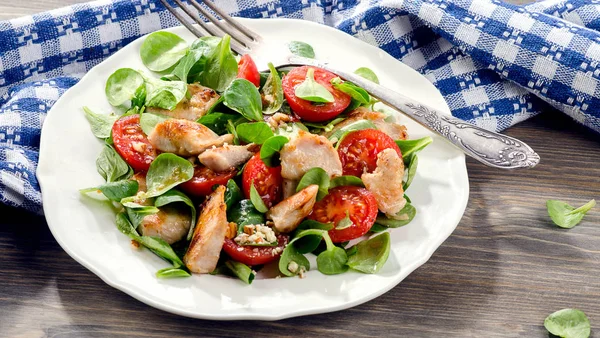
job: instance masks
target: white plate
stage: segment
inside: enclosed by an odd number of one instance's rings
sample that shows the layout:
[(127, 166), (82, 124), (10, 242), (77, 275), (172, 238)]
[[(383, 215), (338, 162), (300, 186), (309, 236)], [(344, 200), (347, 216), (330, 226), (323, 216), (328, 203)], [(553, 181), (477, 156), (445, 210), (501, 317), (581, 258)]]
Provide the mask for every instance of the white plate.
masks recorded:
[[(128, 238), (115, 229), (115, 214), (107, 206), (80, 196), (78, 189), (102, 184), (103, 180), (96, 170), (95, 162), (103, 143), (93, 136), (82, 111), (84, 104), (108, 113), (111, 109), (104, 95), (104, 85), (108, 76), (120, 67), (144, 69), (138, 55), (143, 39), (138, 39), (95, 67), (76, 85), (65, 93), (49, 112), (42, 130), (39, 164), (37, 174), (42, 190), (44, 210), (49, 227), (58, 242), (68, 254), (112, 286), (154, 307), (177, 314), (197, 318), (226, 320), (237, 319), (275, 320), (296, 316), (336, 311), (366, 302), (387, 292), (428, 259), (444, 240), (452, 233), (462, 216), (467, 203), (469, 187), (464, 155), (446, 142), (405, 117), (400, 120), (407, 125), (410, 139), (432, 134), (434, 142), (420, 154), (418, 173), (407, 193), (419, 212), (408, 226), (391, 230), (392, 246), (390, 257), (380, 273), (372, 275), (351, 272), (328, 277), (313, 269), (303, 278), (257, 279), (250, 287), (236, 279), (209, 275), (195, 275), (190, 278), (159, 280), (154, 275), (157, 270), (167, 266), (165, 262), (148, 251), (133, 249)], [(305, 21), (282, 19), (253, 20), (246, 19), (242, 21), (268, 39), (305, 41), (313, 46), (319, 59), (328, 60), (337, 67), (350, 71), (363, 66), (373, 69), (383, 85), (425, 102), (437, 109), (449, 114), (449, 110), (438, 90), (420, 74), (396, 60), (381, 50), (332, 28)], [(168, 29), (191, 42), (194, 38), (184, 27)]]

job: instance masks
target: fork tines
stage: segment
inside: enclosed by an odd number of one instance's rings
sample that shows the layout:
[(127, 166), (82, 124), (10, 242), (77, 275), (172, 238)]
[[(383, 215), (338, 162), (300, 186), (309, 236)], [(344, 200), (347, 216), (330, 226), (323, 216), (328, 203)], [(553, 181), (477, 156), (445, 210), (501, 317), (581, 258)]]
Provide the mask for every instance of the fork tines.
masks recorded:
[(201, 19), (202, 18), (180, 0), (174, 0), (177, 4), (193, 21), (199, 25), (202, 31), (198, 29), (193, 25), (179, 12), (169, 4), (167, 0), (160, 0), (167, 9), (189, 30), (195, 35), (199, 37), (206, 36), (212, 36), (221, 37), (227, 34), (231, 36), (231, 48), (239, 54), (245, 54), (251, 51), (253, 47), (258, 46), (260, 39), (259, 35), (236, 21), (222, 10), (220, 9), (210, 0), (202, 1), (205, 5), (221, 17), (221, 20), (204, 8), (195, 0), (187, 0), (200, 14), (215, 26), (209, 25)]

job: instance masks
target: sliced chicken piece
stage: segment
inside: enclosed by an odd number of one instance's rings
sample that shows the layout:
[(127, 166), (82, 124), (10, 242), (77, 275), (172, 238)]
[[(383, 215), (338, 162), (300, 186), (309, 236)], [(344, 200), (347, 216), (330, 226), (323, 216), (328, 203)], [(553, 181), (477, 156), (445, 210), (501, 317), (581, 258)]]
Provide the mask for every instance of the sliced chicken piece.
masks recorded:
[(374, 194), (376, 200), (380, 211), (393, 218), (405, 206), (406, 202), (404, 195), (403, 187), (404, 165), (402, 160), (395, 150), (391, 149), (386, 149), (378, 154), (377, 162), (377, 166), (373, 173), (364, 173), (361, 177), (365, 186), (370, 192)]
[(370, 111), (363, 107), (361, 107), (354, 110), (349, 114), (348, 118), (334, 127), (332, 131), (324, 134), (324, 136), (329, 137), (336, 131), (350, 124), (360, 120), (369, 120), (380, 130), (395, 140), (403, 140), (407, 138), (406, 126), (391, 122), (385, 122), (385, 114), (374, 111)]
[(296, 193), (296, 189), (299, 182), (300, 181), (295, 180), (283, 179), (282, 188), (283, 186), (283, 197), (284, 199), (289, 197), (295, 194)]
[(214, 171), (221, 172), (230, 170), (244, 163), (250, 159), (259, 148), (258, 145), (252, 144), (246, 145), (226, 145), (216, 148), (208, 149), (198, 156), (199, 161), (204, 165)]
[(229, 230), (229, 223), (226, 216), (226, 205), (224, 200), (225, 186), (219, 185), (217, 189), (209, 196), (201, 212), (188, 249), (183, 259), (186, 266), (191, 272), (198, 273), (210, 273), (215, 269), (220, 255), (225, 237)]
[(152, 107), (147, 107), (147, 112), (165, 115), (175, 118), (182, 119), (192, 120), (194, 121), (206, 114), (207, 111), (216, 103), (220, 96), (212, 89), (196, 84), (188, 84), (188, 90), (191, 96), (189, 99), (185, 98), (177, 105), (175, 109), (171, 111), (164, 109)]
[(272, 220), (275, 228), (278, 232), (285, 233), (293, 231), (301, 223), (304, 218), (310, 214), (316, 201), (319, 185), (310, 185), (299, 192), (285, 199), (273, 207), (267, 212), (266, 217)]
[(191, 224), (191, 214), (187, 208), (176, 206), (167, 205), (159, 208), (159, 213), (148, 215), (143, 218), (138, 228), (143, 236), (153, 236), (161, 238), (170, 244), (177, 242), (184, 238), (188, 232)]
[(330, 177), (337, 176), (342, 174), (342, 165), (337, 152), (330, 141), (326, 137), (312, 134), (301, 130), (298, 132), (298, 136), (290, 140), (282, 149), (280, 153), (282, 170), (282, 177), (286, 179), (299, 180), (309, 170), (315, 167), (319, 167), (323, 169), (328, 173)]
[(159, 123), (155, 127), (148, 136), (149, 142), (157, 149), (164, 152), (168, 152), (183, 156), (197, 155), (214, 146), (216, 147), (233, 141), (233, 135), (227, 134), (220, 136), (215, 133), (207, 127), (196, 122), (183, 119), (170, 119)]

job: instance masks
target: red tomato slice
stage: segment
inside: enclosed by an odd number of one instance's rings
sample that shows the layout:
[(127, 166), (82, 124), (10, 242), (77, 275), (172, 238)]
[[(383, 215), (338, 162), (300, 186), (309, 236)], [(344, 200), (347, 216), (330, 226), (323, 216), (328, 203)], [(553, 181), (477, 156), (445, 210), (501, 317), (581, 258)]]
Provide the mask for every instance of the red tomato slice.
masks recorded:
[(376, 169), (377, 155), (382, 151), (389, 148), (396, 150), (399, 156), (402, 157), (401, 150), (390, 136), (376, 129), (367, 129), (350, 132), (342, 139), (338, 148), (338, 152), (343, 168), (343, 175), (351, 175), (359, 177), (365, 172), (372, 172)]
[(238, 64), (238, 73), (237, 78), (243, 78), (253, 83), (256, 87), (260, 87), (260, 76), (259, 72), (255, 63), (250, 56), (247, 54), (242, 56)]
[(136, 171), (147, 171), (150, 165), (157, 155), (157, 151), (150, 143), (147, 137), (142, 130), (139, 121), (139, 115), (135, 114), (120, 118), (113, 124), (112, 131), (113, 142), (116, 150), (123, 159)]
[(229, 179), (233, 178), (237, 173), (235, 169), (224, 172), (216, 172), (202, 165), (197, 165), (194, 169), (194, 176), (189, 180), (179, 185), (179, 187), (187, 193), (194, 196), (203, 196), (210, 195), (213, 191), (213, 187), (216, 185), (225, 185)]
[(282, 185), (281, 166), (273, 167), (266, 166), (260, 157), (260, 152), (258, 152), (247, 162), (242, 175), (242, 189), (246, 198), (250, 198), (250, 191), (252, 183), (255, 187), (265, 203), (269, 208), (281, 200), (282, 196)]
[(348, 107), (351, 102), (351, 97), (345, 93), (333, 88), (330, 82), (333, 78), (338, 76), (323, 69), (315, 67), (309, 67), (314, 69), (314, 77), (316, 82), (322, 85), (333, 94), (334, 102), (328, 103), (316, 103), (298, 98), (295, 94), (295, 88), (305, 80), (308, 66), (303, 66), (292, 69), (283, 79), (282, 83), (284, 95), (291, 109), (302, 119), (311, 122), (316, 122), (325, 121), (333, 118), (341, 113)]
[(234, 260), (250, 266), (261, 265), (269, 263), (277, 259), (287, 244), (290, 236), (284, 235), (277, 235), (278, 242), (277, 246), (260, 247), (256, 246), (242, 246), (236, 243), (234, 240), (226, 238), (223, 245), (223, 250)]
[(376, 219), (378, 211), (377, 202), (373, 194), (364, 188), (352, 186), (343, 186), (331, 189), (328, 194), (321, 201), (317, 201), (309, 218), (324, 223), (334, 223), (336, 228), (339, 222), (348, 215), (353, 224), (346, 228), (338, 230), (334, 229), (328, 231), (329, 235), (334, 243), (339, 243), (351, 240), (362, 236), (370, 230)]

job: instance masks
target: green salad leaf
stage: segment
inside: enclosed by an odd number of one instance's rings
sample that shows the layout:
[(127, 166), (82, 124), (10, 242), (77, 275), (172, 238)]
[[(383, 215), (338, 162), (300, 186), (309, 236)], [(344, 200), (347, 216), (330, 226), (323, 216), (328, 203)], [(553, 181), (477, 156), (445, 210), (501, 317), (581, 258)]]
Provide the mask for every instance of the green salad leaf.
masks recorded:
[(397, 140), (395, 141), (401, 151), (402, 155), (405, 160), (405, 165), (407, 164), (406, 159), (410, 157), (411, 155), (420, 151), (423, 149), (433, 141), (430, 136), (427, 136), (419, 139), (409, 140)]
[(146, 78), (146, 89), (147, 93), (146, 98), (146, 105), (150, 107), (155, 107), (169, 110), (173, 110), (177, 105), (180, 102), (185, 98), (187, 91), (187, 84), (182, 81), (166, 81), (158, 79)]
[(367, 120), (358, 120), (342, 127), (331, 134), (328, 139), (333, 143), (341, 141), (347, 134), (353, 131), (368, 129), (377, 129), (375, 125), (371, 121)]
[(262, 87), (261, 90), (263, 101), (263, 113), (268, 115), (273, 114), (279, 110), (283, 104), (284, 98), (283, 94), (282, 81), (279, 74), (271, 62), (268, 66), (270, 70), (270, 73), (265, 83)]
[(389, 257), (391, 242), (389, 233), (386, 232), (369, 239), (361, 241), (355, 246), (356, 250), (348, 259), (348, 266), (353, 269), (364, 273), (373, 274), (378, 272), (383, 266)]
[(290, 277), (297, 275), (303, 270), (308, 272), (310, 269), (310, 263), (306, 257), (298, 251), (292, 243), (289, 243), (285, 248), (280, 257), (278, 265), (280, 272), (284, 275)]
[(133, 170), (129, 166), (120, 156), (111, 145), (105, 145), (96, 162), (97, 171), (108, 183), (117, 181), (128, 178), (133, 174)]
[(334, 88), (339, 90), (351, 96), (353, 100), (357, 101), (361, 105), (366, 105), (371, 102), (371, 98), (367, 91), (360, 87), (348, 81), (344, 82), (338, 77), (331, 79), (331, 82)]
[(322, 234), (324, 240), (326, 244), (326, 250), (317, 255), (317, 267), (320, 272), (327, 275), (333, 275), (343, 273), (348, 270), (348, 257), (345, 250), (333, 244), (327, 232), (324, 231)]
[(153, 206), (148, 206), (138, 205), (132, 202), (124, 204), (129, 219), (136, 229), (141, 223), (146, 216), (158, 213), (160, 211), (157, 207)]
[(267, 166), (271, 167), (275, 167), (280, 164), (280, 160), (278, 156), (283, 146), (289, 142), (289, 139), (285, 136), (280, 135), (276, 135), (267, 139), (263, 144), (260, 150), (260, 155), (261, 159)]
[(291, 41), (288, 45), (290, 52), (300, 57), (313, 58), (315, 57), (315, 53), (311, 45), (308, 44), (304, 42), (298, 41)]
[(376, 218), (375, 224), (378, 224), (387, 228), (397, 228), (405, 225), (411, 222), (414, 218), (416, 214), (416, 209), (411, 203), (407, 201), (407, 202), (403, 209), (400, 210), (397, 215), (399, 219), (393, 219), (381, 214)]
[(189, 272), (182, 268), (177, 268), (169, 267), (160, 270), (156, 272), (156, 277), (159, 278), (171, 278), (186, 277), (190, 277), (191, 275)]
[(143, 76), (138, 72), (130, 68), (122, 68), (117, 70), (112, 74), (109, 77), (106, 82), (105, 89), (105, 93), (109, 102), (113, 106), (122, 106), (130, 103), (136, 97), (140, 95), (137, 91), (141, 91), (144, 86), (145, 81)]
[(206, 61), (204, 49), (189, 49), (187, 53), (179, 62), (173, 71), (173, 75), (177, 77), (181, 81), (189, 83), (194, 81), (189, 81), (194, 75), (198, 75), (203, 69)]
[(352, 186), (365, 187), (364, 184), (360, 178), (355, 176), (348, 175), (344, 175), (342, 176), (338, 176), (333, 178), (330, 182), (329, 189), (331, 189), (340, 186)]
[(250, 199), (252, 203), (256, 209), (257, 210), (262, 213), (267, 213), (268, 209), (260, 195), (256, 189), (254, 185), (254, 183), (251, 184), (250, 193)]
[(113, 125), (119, 117), (114, 114), (97, 114), (95, 113), (87, 107), (84, 106), (83, 108), (85, 116), (89, 123), (93, 134), (98, 138), (104, 139), (110, 137)]
[(265, 219), (264, 215), (255, 208), (252, 202), (248, 199), (244, 199), (230, 209), (228, 208), (228, 212), (227, 219), (231, 222), (235, 222), (238, 226), (238, 233), (243, 231), (245, 225), (265, 224)]
[(244, 264), (233, 260), (229, 260), (225, 262), (225, 266), (236, 276), (241, 280), (247, 284), (251, 284), (255, 277), (255, 272), (251, 268)]
[(226, 190), (224, 198), (227, 208), (226, 210), (231, 210), (236, 204), (242, 200), (243, 196), (241, 190), (234, 180), (230, 179), (227, 183), (226, 186)]
[(147, 36), (140, 49), (140, 56), (145, 66), (152, 71), (159, 72), (167, 70), (174, 65), (186, 54), (188, 47), (187, 42), (175, 34), (163, 31), (157, 31)]
[(210, 129), (214, 132), (220, 135), (227, 133), (227, 127), (228, 121), (233, 120), (237, 120), (240, 116), (236, 114), (222, 113), (218, 112), (214, 112), (203, 116), (196, 121), (201, 124), (202, 124)]
[[(297, 239), (294, 244), (296, 249), (299, 253), (304, 254), (314, 251), (318, 247), (322, 240), (322, 234), (312, 235), (309, 234)], [(312, 229), (323, 230), (327, 231), (333, 229), (334, 225), (331, 223), (323, 223), (309, 219), (305, 219), (296, 229), (294, 234), (297, 234), (304, 230)], [(295, 235), (291, 238), (297, 237)]]
[(154, 202), (155, 207), (159, 208), (165, 205), (173, 203), (183, 203), (190, 208), (191, 216), (191, 223), (189, 231), (188, 230), (187, 240), (191, 240), (196, 222), (196, 215), (197, 213), (195, 205), (187, 195), (177, 190), (172, 189), (157, 197)]
[(199, 77), (200, 83), (205, 86), (212, 88), (217, 91), (220, 92), (224, 91), (237, 76), (238, 71), (238, 67), (236, 59), (232, 53), (230, 47), (230, 36), (225, 35), (207, 57), (203, 70)]
[(579, 208), (575, 208), (567, 204), (567, 203), (555, 200), (548, 200), (546, 204), (549, 216), (555, 224), (562, 228), (572, 228), (578, 224), (582, 220), (586, 213), (596, 205), (594, 198), (592, 200), (581, 206)]
[(334, 102), (333, 94), (322, 85), (315, 81), (314, 76), (314, 68), (308, 68), (305, 79), (302, 83), (295, 87), (295, 95), (299, 98), (313, 102), (322, 103), (327, 103)]
[(157, 156), (151, 164), (147, 173), (146, 179), (147, 183), (147, 192), (144, 194), (145, 198), (155, 197), (163, 194), (179, 184), (188, 181), (193, 177), (194, 171), (193, 165), (188, 160), (171, 153), (162, 153)]
[(552, 334), (559, 337), (568, 338), (589, 338), (591, 331), (591, 326), (588, 318), (582, 310), (566, 308), (555, 312), (549, 315), (544, 321), (545, 328)]
[(149, 113), (142, 113), (140, 117), (140, 121), (139, 121), (142, 131), (147, 135), (151, 134), (150, 133), (158, 123), (165, 121), (171, 118), (171, 117), (159, 114)]
[(370, 69), (366, 67), (361, 67), (356, 70), (355, 71), (354, 73), (362, 77), (378, 84), (379, 84), (379, 80), (376, 74)]
[(251, 122), (249, 123), (242, 123), (236, 126), (236, 131), (239, 138), (242, 142), (249, 143), (262, 144), (269, 138), (274, 136), (273, 132), (269, 126), (266, 122)]
[(224, 99), (223, 103), (229, 108), (238, 112), (247, 119), (251, 121), (263, 121), (262, 106), (261, 96), (256, 87), (249, 81), (245, 79), (235, 79), (225, 91), (223, 95)]
[(97, 187), (95, 187), (79, 190), (83, 194), (87, 194), (93, 192), (99, 192), (109, 199), (109, 200), (118, 202), (127, 197), (132, 196), (136, 194), (138, 189), (138, 182), (134, 180), (122, 180), (114, 182), (106, 183)]
[(412, 182), (416, 174), (416, 172), (418, 164), (418, 158), (416, 154), (417, 153), (411, 153), (411, 155), (407, 158), (403, 157), (404, 160), (407, 166), (407, 173), (405, 179), (404, 178), (403, 190), (406, 191)]
[(330, 179), (328, 173), (323, 169), (319, 167), (315, 167), (310, 169), (303, 175), (296, 188), (296, 192), (299, 192), (309, 186), (314, 184), (318, 185), (319, 189), (317, 196), (317, 200), (320, 200), (328, 194), (328, 190), (330, 185)]

